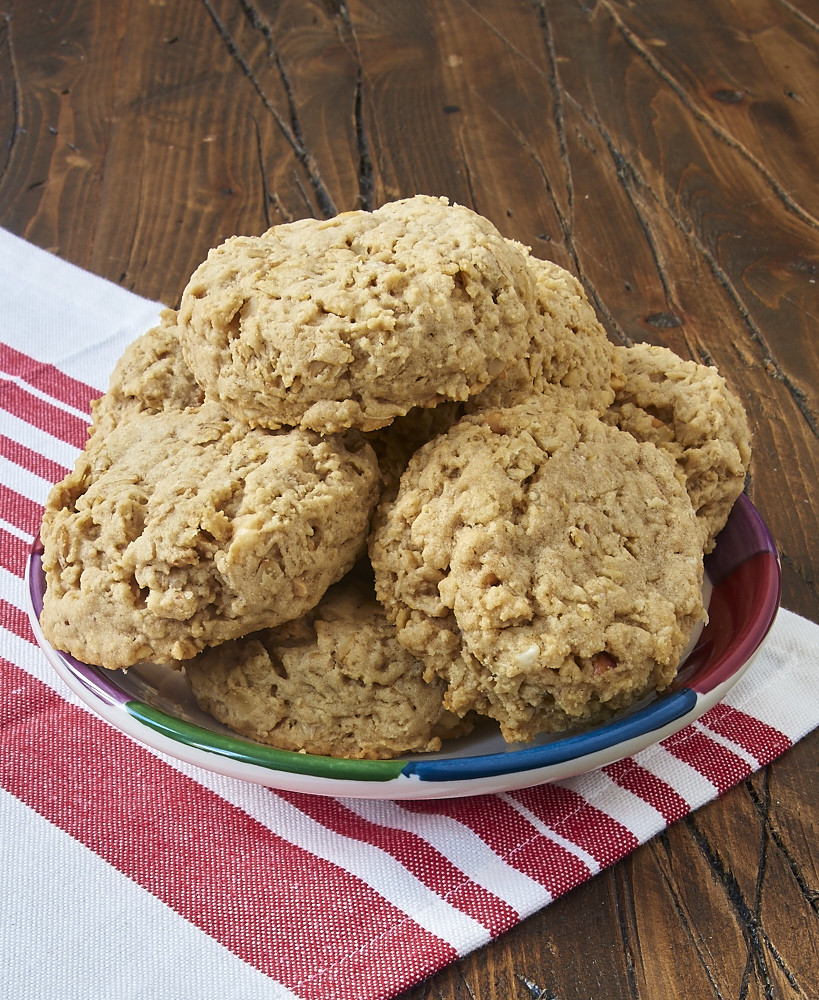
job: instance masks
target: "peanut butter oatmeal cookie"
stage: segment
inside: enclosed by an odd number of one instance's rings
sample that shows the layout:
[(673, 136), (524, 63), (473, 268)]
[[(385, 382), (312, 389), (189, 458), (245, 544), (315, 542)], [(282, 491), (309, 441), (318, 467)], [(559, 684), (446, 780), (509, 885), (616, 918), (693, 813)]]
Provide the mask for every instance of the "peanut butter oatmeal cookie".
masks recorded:
[(465, 408), (470, 411), (485, 408), (509, 407), (525, 401), (533, 396), (556, 394), (573, 407), (603, 413), (613, 402), (615, 393), (613, 383), (621, 381), (616, 370), (617, 356), (580, 283), (572, 274), (553, 262), (528, 256), (528, 265), (535, 287), (535, 312), (530, 343), (525, 356), (513, 364), (484, 390), (469, 400)]
[(246, 422), (264, 427), (299, 426), (326, 433), (350, 427), (375, 430), (416, 406), (429, 407), (445, 400), (462, 400), (479, 391), (526, 351), (531, 335), (534, 292), (525, 249), (504, 239), (488, 220), (445, 199), (417, 196), (370, 211), (348, 212), (326, 221), (309, 219), (278, 226), (257, 237), (234, 237), (212, 251), (192, 276), (183, 294), (179, 320), (184, 355), (204, 392)]
[(441, 676), (447, 683), (446, 706), (460, 715), (473, 710), (497, 719), (507, 741), (522, 740), (599, 719), (670, 683), (695, 624), (702, 619), (703, 532), (670, 457), (662, 450), (603, 423), (595, 414), (541, 402), (469, 415), (415, 454), (403, 476), (396, 499), (382, 508), (370, 546), (377, 591), (402, 645), (425, 662), (428, 677)]
[(413, 455), (418, 449), (454, 424), (464, 413), (463, 403), (445, 402), (433, 408), (415, 407), (405, 415), (398, 417), (387, 426), (364, 435), (375, 451), (384, 482), (382, 497), (397, 492), (400, 478)]
[(705, 551), (713, 549), (715, 538), (726, 522), (733, 505), (743, 489), (751, 455), (750, 432), (744, 408), (715, 368), (684, 359), (664, 347), (639, 344), (629, 348), (617, 347), (616, 351), (623, 382), (605, 419), (642, 441), (650, 441), (667, 451), (675, 459), (680, 477), (706, 530)]
[(303, 431), (273, 432), (250, 429), (232, 420), (216, 403), (196, 408), (133, 416), (106, 435), (94, 434), (72, 471), (49, 495), (41, 532), (47, 587), (41, 621), (45, 636), (54, 646), (88, 662), (115, 669), (146, 660), (163, 661), (190, 657), (204, 647), (294, 618), (315, 605), (327, 588), (349, 570), (362, 551), (380, 484), (376, 458), (357, 433), (325, 438)]
[(394, 630), (374, 596), (371, 578), (356, 569), (327, 592), (317, 607), (299, 619), (204, 651), (183, 666), (199, 706), (243, 736), (283, 749), (346, 758), (387, 759), (404, 753), (439, 750), (443, 739), (464, 734), (471, 725), (443, 708), (444, 683), (436, 678), (430, 684), (423, 680), (423, 665), (397, 643)]
[(178, 335), (176, 310), (166, 309), (161, 312), (159, 324), (128, 345), (113, 370), (106, 393), (92, 404), (92, 433), (108, 434), (122, 421), (141, 413), (158, 413), (168, 410), (180, 410), (202, 404), (203, 394), (183, 357)]

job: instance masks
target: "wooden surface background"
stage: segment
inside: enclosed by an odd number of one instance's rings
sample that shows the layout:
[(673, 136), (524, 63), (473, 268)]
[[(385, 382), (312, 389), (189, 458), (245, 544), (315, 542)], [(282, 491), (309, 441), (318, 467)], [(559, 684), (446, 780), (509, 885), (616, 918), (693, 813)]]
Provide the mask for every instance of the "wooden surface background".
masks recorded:
[[(578, 274), (613, 341), (649, 341), (719, 368), (748, 407), (756, 450), (748, 490), (781, 546), (785, 606), (819, 622), (819, 448), (819, 182), (819, 3), (812, 0), (109, 0), (0, 0), (0, 226), (142, 295), (173, 304), (206, 250), (234, 233), (257, 233), (278, 222), (378, 204), (419, 192), (446, 195), (485, 214), (505, 233)], [(495, 942), (412, 990), (403, 1000), (607, 1000), (611, 998), (816, 998), (819, 994), (819, 803), (819, 732), (776, 763)]]

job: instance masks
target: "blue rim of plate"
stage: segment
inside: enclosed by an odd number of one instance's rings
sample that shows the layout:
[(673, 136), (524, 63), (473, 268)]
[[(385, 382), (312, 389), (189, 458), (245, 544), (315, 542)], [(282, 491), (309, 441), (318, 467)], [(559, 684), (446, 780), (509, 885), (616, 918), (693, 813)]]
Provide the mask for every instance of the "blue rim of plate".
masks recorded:
[(505, 776), (517, 786), (549, 780), (553, 768), (573, 764), (572, 773), (578, 773), (641, 750), (695, 720), (722, 698), (744, 673), (774, 622), (781, 598), (781, 569), (774, 540), (758, 511), (744, 494), (737, 500), (712, 553), (705, 557), (706, 572), (712, 586), (708, 620), (671, 688), (637, 709), (586, 730), (496, 752), (460, 754), (449, 749), (439, 754), (407, 755), (400, 759), (371, 761), (333, 758), (281, 750), (196, 724), (135, 697), (124, 680), (128, 674), (85, 664), (49, 645), (38, 626), (45, 586), (39, 539), (34, 542), (28, 566), (29, 612), (37, 639), (53, 667), (85, 703), (116, 726), (125, 712), (129, 725), (120, 727), (150, 746), (164, 750), (175, 745), (184, 750), (180, 757), (222, 773), (236, 773), (219, 762), (250, 766), (249, 779), (278, 787), (277, 775), (302, 775), (319, 780), (318, 791), (332, 795), (338, 782), (346, 795), (360, 783), (411, 781), (419, 799), (434, 788), (434, 794), (472, 794), (470, 787), (494, 779), (493, 791), (502, 789)]

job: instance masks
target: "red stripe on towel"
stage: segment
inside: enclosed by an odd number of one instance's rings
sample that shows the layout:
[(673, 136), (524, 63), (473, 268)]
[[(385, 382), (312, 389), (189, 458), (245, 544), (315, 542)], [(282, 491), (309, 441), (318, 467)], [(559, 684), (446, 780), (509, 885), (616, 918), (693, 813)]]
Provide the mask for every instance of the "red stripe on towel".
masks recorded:
[(464, 913), (482, 925), (495, 937), (518, 922), (519, 915), (513, 908), (489, 891), (471, 881), (466, 875), (429, 843), (415, 833), (381, 825), (363, 818), (333, 798), (285, 792), (279, 792), (281, 796), (316, 821), (336, 833), (377, 847), (393, 857), (418, 880), (453, 907)]
[(588, 853), (603, 867), (612, 864), (638, 846), (639, 842), (636, 836), (614, 818), (593, 806), (575, 791), (559, 784), (551, 784), (516, 791), (513, 796), (547, 826)]
[(19, 538), (0, 527), (0, 566), (22, 579), (25, 575), (25, 569), (29, 553), (30, 546), (28, 542)]
[(717, 791), (721, 794), (750, 774), (752, 769), (747, 762), (727, 748), (718, 743), (701, 730), (693, 726), (689, 726), (662, 741), (662, 746), (680, 760), (692, 767), (713, 784)]
[(101, 391), (65, 374), (53, 365), (38, 360), (5, 344), (0, 344), (0, 371), (19, 378), (53, 398), (84, 412), (90, 412), (90, 402), (101, 395)]
[(24, 496), (0, 482), (0, 510), (2, 518), (8, 523), (32, 536), (38, 531), (42, 517), (43, 509), (42, 505)]
[(0, 598), (0, 627), (5, 628), (16, 636), (34, 644), (34, 637), (27, 613), (13, 605), (4, 599)]
[(82, 449), (87, 441), (90, 418), (85, 420), (29, 392), (12, 382), (0, 382), (0, 406), (11, 414), (65, 442)]
[(724, 703), (719, 703), (703, 715), (699, 721), (705, 727), (735, 743), (752, 756), (761, 766), (765, 766), (792, 746), (792, 741), (782, 732), (766, 723)]
[(50, 483), (55, 483), (61, 480), (66, 474), (68, 469), (54, 461), (5, 436), (0, 434), (0, 454), (8, 460)]
[(405, 802), (403, 807), (411, 811), (446, 815), (462, 823), (478, 836), (509, 865), (542, 885), (552, 897), (556, 898), (586, 880), (590, 873), (588, 866), (579, 858), (537, 828), (504, 798), (493, 796), (478, 796), (461, 799)]
[(626, 758), (602, 768), (605, 772), (616, 784), (632, 793), (657, 810), (667, 823), (672, 823), (688, 814), (691, 808), (689, 804), (674, 788), (639, 764), (632, 758)]
[(451, 945), (415, 924), (406, 914), (342, 868), (292, 844), (95, 717), (65, 702), (52, 689), (0, 658), (0, 782), (11, 793), (249, 963), (309, 1000), (333, 996), (343, 1000), (365, 1000), (406, 985), (457, 958)]

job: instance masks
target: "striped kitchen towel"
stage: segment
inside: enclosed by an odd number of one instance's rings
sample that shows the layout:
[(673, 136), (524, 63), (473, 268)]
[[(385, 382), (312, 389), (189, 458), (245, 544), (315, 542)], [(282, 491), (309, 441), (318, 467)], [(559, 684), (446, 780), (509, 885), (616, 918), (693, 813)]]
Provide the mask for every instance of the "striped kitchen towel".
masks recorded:
[(695, 723), (647, 750), (580, 777), (508, 793), (429, 801), (342, 799), (267, 788), (197, 768), (143, 746), (89, 712), (59, 680), (34, 641), (26, 610), (25, 567), (49, 485), (64, 475), (85, 441), (90, 400), (102, 390), (126, 343), (153, 325), (160, 308), (0, 231), (0, 588), (0, 961), (3, 996), (47, 1000), (70, 997), (199, 998), (375, 1000), (394, 996), (459, 957), (486, 943), (780, 755), (819, 723), (819, 687), (814, 679), (819, 627), (783, 609), (754, 664), (724, 700)]

